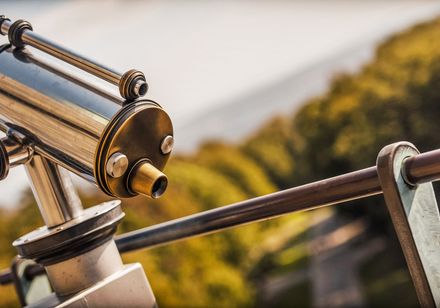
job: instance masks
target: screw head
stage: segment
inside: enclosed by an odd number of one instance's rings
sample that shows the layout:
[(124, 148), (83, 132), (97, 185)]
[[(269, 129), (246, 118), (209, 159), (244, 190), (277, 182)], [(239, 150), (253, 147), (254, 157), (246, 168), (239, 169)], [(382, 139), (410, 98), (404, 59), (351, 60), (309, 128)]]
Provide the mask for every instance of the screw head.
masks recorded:
[(107, 162), (106, 167), (107, 174), (112, 177), (115, 178), (121, 177), (126, 171), (128, 168), (128, 160), (127, 156), (121, 153), (118, 152), (111, 155)]
[(160, 148), (162, 153), (163, 154), (165, 155), (170, 153), (172, 151), (174, 144), (174, 140), (173, 136), (169, 135), (168, 135), (162, 140)]

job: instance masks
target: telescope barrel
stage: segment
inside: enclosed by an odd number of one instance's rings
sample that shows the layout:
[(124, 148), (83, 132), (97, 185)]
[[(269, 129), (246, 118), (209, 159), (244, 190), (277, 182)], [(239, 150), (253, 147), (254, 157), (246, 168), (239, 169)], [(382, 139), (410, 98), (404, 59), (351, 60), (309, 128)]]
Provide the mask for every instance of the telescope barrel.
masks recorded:
[[(96, 184), (107, 194), (117, 197), (131, 197), (140, 193), (154, 198), (160, 196), (164, 191), (167, 183), (166, 178), (160, 171), (164, 168), (170, 153), (164, 153), (161, 149), (162, 143), (173, 136), (173, 130), (170, 118), (157, 103), (147, 100), (127, 101), (108, 93), (85, 81), (80, 72), (74, 74), (56, 67), (48, 62), (44, 55), (35, 55), (25, 48), (19, 48), (12, 46), (0, 46), (0, 129), (5, 130), (13, 129), (28, 137), (36, 153), (47, 158), (87, 180)], [(123, 158), (114, 161), (114, 156)], [(140, 168), (140, 161), (146, 167)], [(145, 183), (141, 179), (149, 179)]]

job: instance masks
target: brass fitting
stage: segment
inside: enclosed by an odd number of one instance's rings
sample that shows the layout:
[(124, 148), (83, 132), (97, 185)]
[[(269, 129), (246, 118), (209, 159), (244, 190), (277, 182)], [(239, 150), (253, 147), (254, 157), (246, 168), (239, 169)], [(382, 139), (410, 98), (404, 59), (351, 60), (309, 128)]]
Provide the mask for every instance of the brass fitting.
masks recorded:
[(141, 160), (132, 168), (128, 177), (128, 189), (132, 192), (136, 194), (140, 194), (145, 195), (154, 199), (158, 198), (164, 193), (166, 189), (168, 184), (168, 180), (165, 174), (152, 165), (148, 160)]

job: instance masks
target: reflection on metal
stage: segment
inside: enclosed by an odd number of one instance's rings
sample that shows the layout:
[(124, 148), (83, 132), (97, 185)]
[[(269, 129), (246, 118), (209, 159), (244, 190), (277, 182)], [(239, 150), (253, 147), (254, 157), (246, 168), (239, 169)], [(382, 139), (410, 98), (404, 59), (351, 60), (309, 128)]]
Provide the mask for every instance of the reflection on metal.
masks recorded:
[(7, 134), (8, 136), (0, 140), (0, 180), (5, 179), (9, 173), (9, 169), (23, 164), (27, 162), (32, 159), (33, 153), (33, 149), (32, 145), (26, 144), (25, 137), (21, 134), (13, 130), (8, 130)]
[(112, 177), (119, 177), (123, 175), (126, 171), (128, 167), (128, 160), (127, 156), (119, 152), (118, 152), (111, 155), (106, 164), (106, 168), (107, 174), (111, 176)]
[(95, 284), (88, 288), (69, 297), (58, 297), (55, 293), (39, 301), (35, 302), (27, 307), (31, 308), (42, 307), (134, 307), (157, 308), (156, 300), (153, 293), (150, 285), (141, 265), (138, 263), (126, 265), (119, 271), (107, 277), (99, 283)]
[(26, 165), (26, 170), (30, 180), (30, 184), (40, 210), (42, 216), (47, 227), (51, 228), (62, 224), (81, 215), (83, 210), (82, 205), (67, 171), (59, 167), (55, 164), (39, 155), (34, 155), (33, 159)]
[(95, 62), (44, 38), (33, 31), (32, 25), (28, 22), (23, 20), (18, 20), (12, 23), (10, 20), (0, 16), (0, 34), (7, 35), (11, 44), (19, 48), (29, 45), (61, 60), (79, 68), (104, 80), (115, 85), (119, 86), (119, 90), (122, 97), (128, 100), (133, 100), (145, 95), (148, 89), (145, 77), (143, 73), (137, 70), (131, 70), (123, 74), (117, 72), (109, 68)]
[(133, 197), (127, 186), (127, 174), (116, 179), (106, 173), (106, 164), (111, 155), (117, 152), (124, 153), (128, 159), (128, 168), (132, 167), (141, 159), (149, 159), (158, 170), (163, 169), (171, 153), (164, 155), (160, 149), (162, 141), (166, 136), (173, 135), (172, 124), (167, 114), (159, 105), (151, 101), (137, 101), (121, 107), (122, 102), (109, 95), (104, 94), (91, 84), (84, 86), (84, 82), (78, 82), (78, 77), (72, 76), (46, 63), (44, 59), (35, 56), (25, 49), (18, 50), (11, 47), (0, 52), (0, 128), (5, 131), (11, 128), (26, 136), (33, 144), (34, 151), (89, 181), (98, 184), (105, 193), (117, 197)]
[[(440, 234), (440, 216), (433, 188), (430, 182), (417, 184), (413, 182), (409, 185), (405, 180), (409, 175), (412, 180), (418, 172), (419, 168), (423, 168), (423, 164), (429, 164), (430, 160), (426, 160), (427, 155), (419, 155), (418, 150), (411, 144), (402, 142), (387, 146), (380, 152), (377, 160), (378, 172), (386, 203), (397, 234), (403, 250), (416, 291), (422, 307), (440, 307), (440, 247), (438, 243), (438, 238)], [(404, 164), (407, 169), (402, 168), (404, 161), (410, 159), (410, 163)], [(428, 174), (432, 174), (432, 170), (428, 169)]]

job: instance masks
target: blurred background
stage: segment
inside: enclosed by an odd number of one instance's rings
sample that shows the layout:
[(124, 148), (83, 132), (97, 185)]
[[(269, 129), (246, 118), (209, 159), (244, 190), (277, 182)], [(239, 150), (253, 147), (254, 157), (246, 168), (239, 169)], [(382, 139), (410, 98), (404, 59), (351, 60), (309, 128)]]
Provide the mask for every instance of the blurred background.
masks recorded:
[[(440, 114), (440, 3), (436, 1), (362, 1), (356, 0), (304, 1), (0, 1), (0, 12), (14, 20), (21, 18), (31, 21), (35, 31), (91, 58), (121, 71), (136, 68), (145, 71), (150, 88), (147, 97), (160, 103), (170, 114), (175, 126), (176, 151), (166, 169), (171, 185), (163, 199), (152, 201), (141, 197), (124, 201), (124, 209), (127, 215), (118, 232), (124, 232), (372, 165), (382, 147), (395, 141), (408, 140), (424, 151), (440, 147), (440, 137), (437, 133)], [(125, 262), (142, 262), (161, 307), (241, 307), (245, 306), (298, 307), (375, 307), (386, 306), (415, 307), (417, 301), (403, 257), (381, 196), (362, 201), (293, 215), (163, 247), (124, 255)], [(24, 170), (16, 167), (0, 186), (0, 265), (7, 268), (15, 253), (11, 241), (43, 224), (28, 186)], [(76, 178), (85, 205), (93, 205), (107, 198), (95, 188)], [(18, 306), (12, 287), (0, 287), (0, 305)], [(6, 43), (5, 37), (0, 37), (0, 44)]]

